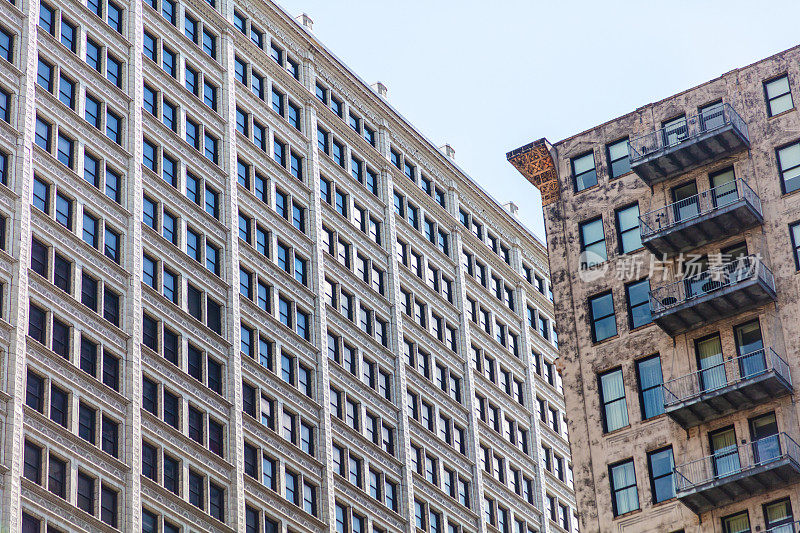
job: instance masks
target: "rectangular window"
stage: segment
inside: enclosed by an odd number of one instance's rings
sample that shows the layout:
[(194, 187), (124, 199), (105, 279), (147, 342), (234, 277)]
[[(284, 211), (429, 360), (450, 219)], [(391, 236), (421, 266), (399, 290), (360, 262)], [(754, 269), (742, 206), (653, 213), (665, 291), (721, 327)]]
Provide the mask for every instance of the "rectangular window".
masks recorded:
[(637, 250), (642, 247), (639, 225), (639, 208), (638, 203), (630, 206), (616, 210), (615, 214), (618, 237), (618, 242), (620, 253), (623, 254)]
[(610, 291), (593, 297), (589, 298), (589, 304), (592, 338), (594, 342), (598, 342), (614, 336), (617, 334), (616, 318), (614, 313), (614, 309), (612, 293)]
[(42, 470), (42, 448), (30, 442), (26, 439), (24, 443), (23, 462), (23, 476), (27, 479), (37, 484), (41, 484)]
[[(749, 519), (749, 515), (747, 511), (743, 511), (731, 516), (724, 517), (722, 520), (723, 532), (726, 533), (751, 533), (751, 529)], [(778, 531), (780, 531), (779, 527)]]
[(65, 499), (66, 497), (66, 483), (67, 467), (66, 462), (61, 460), (50, 454), (49, 458), (48, 479), (48, 490), (60, 498)]
[(663, 379), (660, 356), (656, 355), (651, 357), (637, 361), (636, 366), (638, 379), (640, 390), (640, 400), (643, 419), (648, 419), (663, 413), (664, 411), (664, 404), (662, 388)]
[(792, 109), (794, 108), (789, 82), (788, 75), (784, 75), (780, 77), (764, 83), (765, 96), (767, 101), (768, 115), (771, 117)]
[(95, 480), (82, 472), (79, 471), (77, 477), (77, 499), (76, 504), (78, 508), (94, 516), (94, 506)]
[(61, 73), (59, 81), (59, 92), (58, 96), (60, 101), (65, 105), (72, 109), (76, 108), (74, 99), (75, 91), (75, 83)]
[(800, 141), (777, 150), (777, 157), (781, 174), (782, 182), (782, 188), (784, 193), (789, 193), (794, 191), (800, 189)]
[(609, 476), (612, 493), (612, 503), (614, 516), (619, 516), (638, 509), (639, 505), (638, 493), (633, 460), (630, 459), (617, 464), (609, 466)]
[(598, 183), (593, 151), (571, 159), (571, 164), (574, 186), (577, 193), (595, 185)]
[[(61, 43), (72, 52), (76, 54), (77, 46), (76, 34), (77, 30), (75, 26), (67, 21), (66, 21), (62, 15), (61, 30)], [(11, 38), (3, 36), (2, 43), (0, 49), (5, 52), (3, 56), (7, 61), (11, 61)]]
[(600, 394), (603, 408), (603, 423), (605, 432), (611, 432), (626, 426), (629, 424), (622, 369), (615, 369), (600, 375), (599, 380)]
[(622, 176), (630, 171), (629, 149), (628, 144), (629, 140), (626, 138), (619, 141), (607, 145), (607, 154), (609, 170), (609, 174), (612, 179)]
[(796, 269), (800, 272), (800, 221), (796, 222), (789, 227), (794, 258), (795, 262)]
[(652, 322), (651, 315), (649, 298), (650, 290), (650, 284), (649, 279), (645, 279), (625, 285), (628, 311), (629, 325), (631, 329), (637, 328), (648, 324)]
[(648, 453), (648, 466), (649, 470), (653, 503), (661, 502), (675, 497), (675, 492), (672, 472), (674, 467), (673, 451), (671, 446), (666, 448)]
[(607, 260), (607, 252), (602, 217), (598, 217), (592, 220), (584, 222), (579, 225), (580, 234), (581, 256), (581, 268), (588, 268), (601, 263)]

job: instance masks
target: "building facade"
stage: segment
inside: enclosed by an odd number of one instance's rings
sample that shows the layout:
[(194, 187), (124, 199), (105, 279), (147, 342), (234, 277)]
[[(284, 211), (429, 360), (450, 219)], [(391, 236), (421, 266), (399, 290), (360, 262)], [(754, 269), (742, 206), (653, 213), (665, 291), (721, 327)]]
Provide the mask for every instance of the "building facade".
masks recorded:
[(236, 3), (225, 0), (69, 1), (16, 0), (0, 4), (0, 348), (2, 355), (2, 448), (0, 525), (7, 531), (137, 531), (356, 532), (423, 531), (434, 533), (563, 531), (576, 525), (561, 385), (553, 366), (557, 350), (544, 246), (453, 163), (451, 150), (438, 150), (388, 105), (383, 85), (367, 86), (313, 36), (309, 17), (292, 18), (271, 2)]
[(800, 224), (798, 113), (800, 48), (795, 47), (551, 145), (543, 139), (508, 154), (509, 160), (542, 192), (559, 332), (582, 531), (785, 532), (798, 530), (800, 471), (800, 430), (793, 386), (800, 378), (797, 283), (800, 266)]

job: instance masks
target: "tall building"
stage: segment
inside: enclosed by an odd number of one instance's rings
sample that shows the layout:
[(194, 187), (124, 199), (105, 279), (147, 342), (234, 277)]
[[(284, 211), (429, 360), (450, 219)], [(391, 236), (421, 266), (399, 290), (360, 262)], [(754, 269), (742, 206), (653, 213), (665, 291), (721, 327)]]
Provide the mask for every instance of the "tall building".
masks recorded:
[(0, 351), (2, 355), (0, 529), (29, 532), (103, 531), (369, 532), (422, 531), (436, 533), (560, 531), (574, 524), (563, 401), (553, 362), (556, 352), (544, 246), (453, 164), (451, 148), (437, 149), (387, 104), (384, 85), (367, 86), (313, 36), (309, 17), (292, 18), (271, 2), (71, 0), (13, 0), (0, 3), (0, 295)]
[(800, 429), (792, 384), (800, 379), (800, 305), (797, 298), (797, 273), (800, 269), (800, 150), (798, 113), (800, 48), (792, 48), (551, 145), (543, 139), (508, 154), (509, 160), (543, 193), (550, 266), (554, 287), (579, 507), (582, 531), (798, 532), (800, 508)]

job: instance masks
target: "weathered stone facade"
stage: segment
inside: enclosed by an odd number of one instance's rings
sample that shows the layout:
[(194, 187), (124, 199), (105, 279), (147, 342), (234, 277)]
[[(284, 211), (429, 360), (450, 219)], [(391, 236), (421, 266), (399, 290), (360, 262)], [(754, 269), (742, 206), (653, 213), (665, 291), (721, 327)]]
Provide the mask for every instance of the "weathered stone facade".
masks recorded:
[[(778, 150), (799, 140), (800, 120), (796, 107), (800, 92), (800, 48), (793, 48), (658, 102), (554, 144), (550, 151), (558, 176), (558, 200), (544, 207), (565, 388), (582, 532), (767, 531), (765, 504), (788, 498), (795, 521), (800, 513), (797, 443), (800, 431), (793, 387), (784, 380), (765, 398), (749, 380), (762, 379), (740, 369), (735, 380), (728, 376), (728, 387), (714, 390), (699, 380), (711, 378), (708, 370), (683, 379), (700, 391), (682, 406), (667, 406), (668, 413), (645, 418), (636, 361), (659, 354), (666, 396), (677, 382), (669, 381), (700, 371), (697, 341), (719, 333), (724, 368), (742, 363), (734, 335), (734, 327), (757, 318), (764, 347), (773, 349), (787, 364), (795, 388), (800, 381), (800, 309), (798, 305), (798, 271), (790, 225), (800, 220), (800, 197), (796, 191), (784, 193)], [(649, 212), (669, 206), (660, 216), (679, 220), (680, 224), (655, 228), (659, 232), (709, 230), (718, 235), (687, 246), (687, 253), (706, 255), (711, 266), (720, 262), (719, 252), (745, 241), (748, 254), (759, 255), (774, 275), (775, 298), (769, 293), (751, 309), (735, 300), (738, 280), (730, 281), (730, 289), (704, 283), (694, 296), (675, 301), (656, 296), (649, 301), (654, 318), (666, 308), (668, 314), (683, 306), (710, 306), (711, 316), (686, 314), (685, 332), (671, 335), (653, 323), (632, 328), (625, 283), (650, 277), (651, 291), (681, 277), (676, 257), (666, 263), (666, 280), (659, 271), (649, 272), (652, 254), (646, 247), (623, 253), (615, 210), (636, 204), (643, 219), (653, 220)], [(721, 101), (729, 105), (745, 122), (750, 146), (742, 151), (729, 150), (721, 159), (697, 151), (695, 167), (649, 186), (633, 171), (612, 178), (607, 145), (654, 132), (674, 117), (697, 115), (705, 105)], [(715, 220), (715, 211), (726, 207), (716, 202), (699, 216), (693, 211), (680, 219), (679, 209), (697, 210), (705, 199), (719, 200), (718, 192), (709, 193), (713, 173), (732, 166), (737, 179), (741, 179), (756, 193), (764, 221), (746, 229), (733, 219)], [(677, 474), (678, 497), (656, 503), (647, 453), (672, 446), (676, 473), (686, 474), (701, 464), (718, 470), (689, 484)], [(790, 467), (778, 477), (775, 464), (748, 460), (754, 449), (751, 419), (769, 412), (775, 413), (780, 445), (776, 457), (789, 458)], [(599, 375), (614, 368), (622, 370), (628, 425), (605, 433)], [(592, 268), (607, 273), (588, 280), (578, 258), (583, 250), (579, 224), (602, 216), (603, 238), (608, 260)], [(615, 517), (609, 466), (633, 459), (638, 508)], [(610, 290), (613, 300), (617, 335), (594, 343), (589, 299)], [(712, 458), (711, 432), (733, 426), (740, 467), (725, 473), (720, 457)], [(770, 117), (766, 83), (787, 74), (793, 102)], [(598, 184), (577, 192), (571, 159), (593, 152)], [(696, 141), (690, 132), (657, 155), (664, 168), (675, 163), (674, 153)], [(700, 195), (675, 206), (672, 188), (695, 180)], [(676, 422), (686, 404), (697, 413), (706, 410), (698, 425)], [(747, 511), (748, 529), (725, 529), (724, 519)], [(696, 505), (698, 492), (710, 498), (695, 513), (685, 503)], [(524, 172), (524, 154), (511, 152), (508, 157)], [(632, 259), (645, 265), (640, 272), (625, 271)], [(729, 520), (728, 527), (744, 527), (743, 517)], [(774, 531), (797, 531), (796, 526), (788, 526)], [(721, 408), (720, 395), (731, 405)], [(731, 301), (740, 308), (731, 314)]]
[(313, 36), (308, 17), (293, 19), (272, 2), (173, 0), (11, 0), (0, 6), (0, 531), (83, 531), (412, 532), (448, 533), (501, 531), (532, 533), (577, 527), (561, 381), (552, 365), (558, 353), (544, 245), (486, 193), (388, 104), (383, 91), (368, 87)]

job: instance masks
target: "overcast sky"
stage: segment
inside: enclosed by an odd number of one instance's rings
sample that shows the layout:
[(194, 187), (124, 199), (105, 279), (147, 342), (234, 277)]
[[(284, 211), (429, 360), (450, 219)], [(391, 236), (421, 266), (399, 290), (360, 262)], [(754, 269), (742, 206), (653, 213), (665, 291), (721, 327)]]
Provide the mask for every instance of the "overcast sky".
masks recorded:
[(747, 64), (800, 43), (800, 1), (686, 0), (575, 1), (465, 0), (277, 0), (292, 16), (305, 12), (314, 20), (314, 34), (366, 82), (384, 81), (391, 104), (435, 144), (451, 143), (458, 164), (503, 204), (511, 199), (520, 206), (520, 219), (540, 237), (544, 236), (539, 193), (506, 161), (505, 152), (542, 137), (556, 141)]

